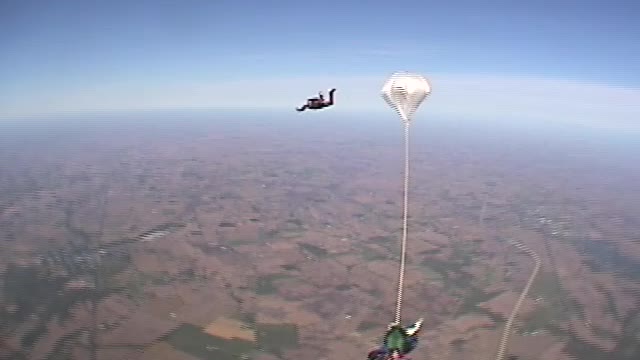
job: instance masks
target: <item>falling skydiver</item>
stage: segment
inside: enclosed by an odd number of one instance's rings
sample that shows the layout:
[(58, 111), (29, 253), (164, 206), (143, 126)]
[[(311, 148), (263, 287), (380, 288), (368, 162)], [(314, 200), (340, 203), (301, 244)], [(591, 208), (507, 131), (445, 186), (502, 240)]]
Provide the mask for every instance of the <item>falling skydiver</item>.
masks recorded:
[(301, 107), (295, 109), (299, 112), (309, 109), (310, 110), (317, 110), (325, 108), (334, 105), (334, 93), (336, 90), (335, 88), (329, 90), (329, 99), (325, 100), (322, 92), (319, 92), (318, 97), (314, 97), (307, 99), (307, 103)]
[(416, 348), (418, 341), (418, 335), (422, 327), (423, 319), (419, 319), (416, 323), (408, 327), (404, 328), (400, 325), (396, 323), (392, 323), (388, 328), (383, 341), (383, 346), (370, 352), (368, 355), (368, 360), (399, 360), (401, 359), (410, 360), (406, 355)]

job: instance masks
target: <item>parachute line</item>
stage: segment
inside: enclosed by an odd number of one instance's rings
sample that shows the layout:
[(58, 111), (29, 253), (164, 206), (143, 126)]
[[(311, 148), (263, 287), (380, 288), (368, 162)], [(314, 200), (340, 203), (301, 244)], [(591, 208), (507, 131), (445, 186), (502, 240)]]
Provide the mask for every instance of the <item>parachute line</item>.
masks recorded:
[(402, 237), (401, 250), (400, 268), (399, 273), (398, 288), (395, 317), (395, 323), (401, 324), (401, 315), (403, 295), (404, 285), (404, 280), (406, 261), (408, 230), (408, 225), (409, 179), (410, 179), (409, 172), (410, 168), (409, 137), (410, 132), (409, 129), (409, 124), (408, 120), (404, 125), (405, 164), (404, 171), (404, 188), (403, 211)]

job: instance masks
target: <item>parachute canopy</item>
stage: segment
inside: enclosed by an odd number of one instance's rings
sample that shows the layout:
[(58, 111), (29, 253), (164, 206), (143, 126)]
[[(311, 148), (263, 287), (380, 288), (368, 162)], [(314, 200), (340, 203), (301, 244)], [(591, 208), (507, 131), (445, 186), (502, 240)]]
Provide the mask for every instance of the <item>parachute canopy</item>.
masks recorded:
[(382, 89), (382, 96), (391, 108), (395, 110), (406, 124), (410, 123), (413, 116), (420, 105), (431, 92), (431, 86), (427, 79), (421, 75), (407, 72), (396, 72), (387, 80)]

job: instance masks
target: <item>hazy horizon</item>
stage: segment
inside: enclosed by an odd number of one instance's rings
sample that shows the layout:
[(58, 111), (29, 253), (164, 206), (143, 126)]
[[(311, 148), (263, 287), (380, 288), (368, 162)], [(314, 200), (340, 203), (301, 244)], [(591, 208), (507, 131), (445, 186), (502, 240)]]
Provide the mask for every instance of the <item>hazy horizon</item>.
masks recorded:
[(336, 105), (325, 117), (367, 112), (383, 114), (386, 107), (378, 92), (392, 71), (407, 70), (421, 73), (431, 80), (434, 92), (424, 108), (428, 114), (456, 118), (474, 118), (485, 121), (500, 118), (594, 124), (620, 124), (638, 129), (640, 118), (640, 46), (638, 42), (640, 5), (635, 1), (560, 1), (553, 6), (507, 2), (471, 3), (445, 3), (430, 1), (407, 1), (396, 12), (388, 1), (374, 1), (364, 8), (359, 2), (325, 1), (320, 10), (310, 11), (299, 3), (288, 0), (266, 7), (258, 1), (192, 1), (174, 2), (152, 1), (116, 1), (89, 3), (73, 0), (50, 2), (8, 0), (0, 3), (0, 36), (4, 51), (0, 62), (0, 121), (16, 116), (45, 115), (86, 111), (113, 111), (216, 108), (291, 111), (309, 96), (332, 87), (338, 88)]

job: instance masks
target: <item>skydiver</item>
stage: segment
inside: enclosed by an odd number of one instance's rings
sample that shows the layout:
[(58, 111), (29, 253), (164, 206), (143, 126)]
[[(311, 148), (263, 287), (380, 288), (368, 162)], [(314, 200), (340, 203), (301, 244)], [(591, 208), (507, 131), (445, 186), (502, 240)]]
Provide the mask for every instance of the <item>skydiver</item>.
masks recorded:
[(336, 90), (335, 88), (329, 90), (329, 99), (326, 101), (322, 93), (323, 92), (319, 92), (318, 97), (314, 97), (307, 99), (307, 103), (301, 107), (296, 109), (299, 113), (308, 109), (315, 110), (321, 109), (334, 105), (334, 93)]
[(368, 360), (411, 360), (406, 355), (415, 349), (418, 343), (418, 336), (424, 319), (421, 318), (414, 324), (405, 328), (396, 323), (390, 324), (384, 337), (383, 346), (377, 349), (371, 351), (368, 355)]

